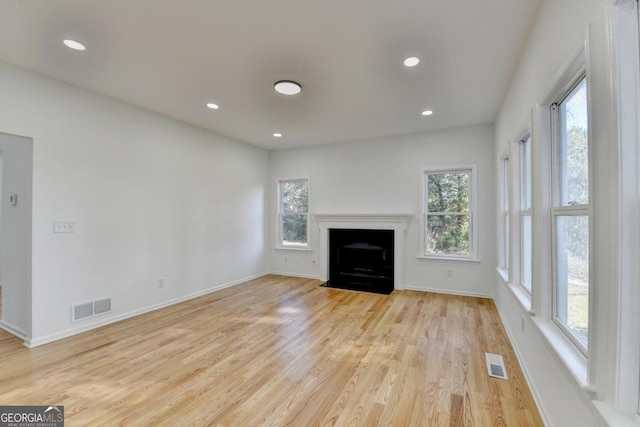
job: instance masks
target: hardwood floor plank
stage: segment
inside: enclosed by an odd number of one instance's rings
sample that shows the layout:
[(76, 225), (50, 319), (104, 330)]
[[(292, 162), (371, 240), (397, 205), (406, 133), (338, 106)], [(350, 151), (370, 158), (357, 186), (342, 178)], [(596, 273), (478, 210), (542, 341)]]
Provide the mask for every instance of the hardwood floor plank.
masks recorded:
[(453, 394), (451, 397), (450, 418), (450, 427), (460, 427), (464, 426), (464, 399), (462, 395)]
[[(387, 296), (320, 287), (320, 281), (271, 275), (34, 349), (25, 349), (19, 340), (0, 331), (0, 401), (4, 404), (64, 404), (67, 426), (101, 425), (290, 426), (539, 426), (543, 425), (494, 305), (490, 300), (401, 290)], [(509, 381), (487, 377), (484, 355), (486, 351), (502, 354), (509, 374)]]

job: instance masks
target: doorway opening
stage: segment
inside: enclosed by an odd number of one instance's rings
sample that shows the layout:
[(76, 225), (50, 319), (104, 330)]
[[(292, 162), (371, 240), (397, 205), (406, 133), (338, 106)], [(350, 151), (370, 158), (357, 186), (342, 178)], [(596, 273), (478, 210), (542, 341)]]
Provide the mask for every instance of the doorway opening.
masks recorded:
[(33, 168), (33, 139), (25, 137), (0, 133), (0, 281), (1, 285), (0, 298), (0, 328), (25, 341), (25, 346), (30, 342), (32, 335), (32, 194)]

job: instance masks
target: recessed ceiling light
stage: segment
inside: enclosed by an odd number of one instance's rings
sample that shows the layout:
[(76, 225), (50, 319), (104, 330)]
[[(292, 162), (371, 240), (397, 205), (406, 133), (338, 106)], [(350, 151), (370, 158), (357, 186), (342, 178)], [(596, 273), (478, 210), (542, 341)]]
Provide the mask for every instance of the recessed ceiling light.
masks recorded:
[(283, 80), (275, 83), (274, 88), (277, 92), (286, 95), (295, 95), (301, 92), (302, 87), (299, 83), (292, 81), (287, 80)]
[(424, 116), (429, 116), (433, 114), (433, 111), (429, 110), (426, 110), (421, 113)]
[(409, 57), (404, 60), (404, 65), (407, 67), (413, 67), (417, 65), (420, 61), (420, 59), (416, 57)]
[(273, 133), (273, 136), (277, 138), (283, 137), (282, 136), (282, 134), (280, 133)]
[(211, 109), (219, 109), (219, 105), (214, 103), (207, 103), (206, 106)]
[(66, 39), (62, 41), (66, 46), (70, 48), (76, 50), (83, 51), (87, 48), (83, 44), (77, 41), (69, 39)]

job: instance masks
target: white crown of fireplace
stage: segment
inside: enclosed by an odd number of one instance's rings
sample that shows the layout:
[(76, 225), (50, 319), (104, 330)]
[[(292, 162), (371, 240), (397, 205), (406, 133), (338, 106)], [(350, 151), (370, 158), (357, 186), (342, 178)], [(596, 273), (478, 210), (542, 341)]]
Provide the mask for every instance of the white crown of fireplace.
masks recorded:
[(404, 278), (405, 268), (405, 236), (408, 225), (413, 215), (411, 214), (315, 214), (314, 217), (317, 221), (320, 232), (320, 266), (321, 280), (326, 281), (329, 275), (329, 229), (361, 229), (394, 230), (394, 289), (401, 290), (405, 288)]

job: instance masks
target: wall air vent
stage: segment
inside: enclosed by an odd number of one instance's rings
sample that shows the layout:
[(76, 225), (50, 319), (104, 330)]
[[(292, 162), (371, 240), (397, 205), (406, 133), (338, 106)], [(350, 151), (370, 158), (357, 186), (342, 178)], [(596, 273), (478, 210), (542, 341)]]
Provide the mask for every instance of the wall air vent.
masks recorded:
[(88, 318), (94, 316), (93, 309), (93, 303), (88, 303), (72, 306), (72, 311), (73, 321)]
[(111, 297), (102, 299), (90, 302), (74, 305), (71, 306), (71, 321), (73, 322), (90, 318), (94, 317), (101, 314), (111, 312)]
[(108, 312), (112, 311), (111, 310), (111, 298), (108, 298), (104, 299), (98, 300), (94, 302), (94, 314), (96, 315)]
[(501, 355), (490, 353), (485, 353), (488, 375), (495, 378), (503, 379), (508, 380), (508, 378), (503, 358)]

